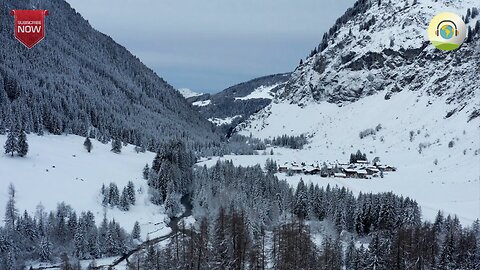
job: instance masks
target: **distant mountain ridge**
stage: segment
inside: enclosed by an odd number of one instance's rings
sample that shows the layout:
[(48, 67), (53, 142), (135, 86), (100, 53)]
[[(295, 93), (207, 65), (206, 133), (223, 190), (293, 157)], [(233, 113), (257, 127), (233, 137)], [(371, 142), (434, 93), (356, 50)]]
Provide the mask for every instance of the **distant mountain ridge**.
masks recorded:
[(195, 106), (196, 106), (200, 113), (212, 122), (218, 125), (234, 126), (254, 113), (259, 111), (269, 105), (273, 99), (276, 93), (289, 79), (290, 73), (284, 73), (261, 77), (232, 86), (216, 94), (207, 94), (192, 96), (186, 99)]
[[(10, 128), (22, 128), (30, 132), (40, 132), (44, 130), (56, 134), (66, 132), (85, 136), (89, 134), (107, 142), (112, 137), (119, 138), (126, 142), (154, 147), (157, 143), (172, 138), (182, 138), (188, 141), (205, 142), (218, 141), (218, 135), (212, 132), (213, 126), (188, 104), (176, 90), (141, 62), (126, 49), (107, 36), (93, 29), (86, 20), (64, 1), (34, 1), (17, 0), (0, 2), (1, 13), (0, 52), (1, 59), (0, 66), (0, 132)], [(9, 15), (9, 11), (15, 9), (47, 9), (51, 13), (46, 19), (46, 38), (30, 51), (13, 38), (13, 17)]]

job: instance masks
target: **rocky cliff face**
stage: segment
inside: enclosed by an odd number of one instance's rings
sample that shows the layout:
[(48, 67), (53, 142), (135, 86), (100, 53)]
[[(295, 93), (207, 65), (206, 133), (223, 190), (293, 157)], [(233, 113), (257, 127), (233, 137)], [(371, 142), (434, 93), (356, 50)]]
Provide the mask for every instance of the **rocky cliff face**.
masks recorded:
[[(324, 101), (341, 104), (348, 102), (353, 102), (370, 95), (380, 93), (387, 99), (401, 91), (416, 91), (420, 95), (448, 96), (447, 102), (458, 103), (457, 110), (461, 110), (467, 102), (478, 102), (480, 75), (480, 32), (478, 28), (480, 16), (471, 12), (472, 8), (478, 7), (478, 1), (472, 0), (453, 1), (449, 0), (390, 1), (386, 0), (358, 0), (354, 7), (348, 10), (325, 35), (321, 44), (302, 65), (298, 66), (283, 90), (279, 93), (277, 102), (288, 102), (302, 106), (310, 102)], [(451, 52), (442, 52), (433, 47), (427, 39), (427, 27), (434, 15), (443, 11), (451, 11), (463, 16), (470, 27), (470, 38), (458, 50)], [(478, 110), (469, 112), (473, 116), (478, 115)]]

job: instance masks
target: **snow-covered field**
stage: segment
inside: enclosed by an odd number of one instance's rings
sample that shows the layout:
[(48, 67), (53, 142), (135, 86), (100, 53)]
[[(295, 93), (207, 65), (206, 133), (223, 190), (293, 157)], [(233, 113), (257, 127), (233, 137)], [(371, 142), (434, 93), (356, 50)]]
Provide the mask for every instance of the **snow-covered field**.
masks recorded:
[[(146, 181), (142, 179), (142, 170), (146, 163), (151, 164), (155, 154), (149, 152), (136, 154), (132, 146), (123, 147), (121, 155), (112, 153), (110, 144), (105, 145), (92, 139), (93, 149), (91, 153), (87, 153), (83, 146), (84, 138), (75, 135), (61, 136), (48, 135), (40, 136), (28, 134), (29, 153), (25, 158), (13, 157), (0, 153), (0, 216), (3, 218), (8, 195), (8, 187), (11, 182), (17, 190), (16, 198), (17, 207), (21, 213), (25, 210), (34, 215), (37, 206), (40, 202), (48, 211), (55, 210), (58, 202), (64, 202), (72, 206), (78, 214), (82, 211), (93, 211), (98, 225), (101, 221), (105, 210), (108, 219), (115, 219), (128, 231), (132, 230), (135, 221), (139, 221), (141, 227), (142, 239), (146, 239), (147, 235), (152, 238), (170, 233), (170, 228), (166, 227), (164, 209), (149, 202), (148, 198)], [(127, 212), (102, 206), (100, 192), (102, 184), (116, 183), (121, 191), (128, 181), (132, 181), (137, 191), (137, 203)], [(0, 135), (0, 146), (4, 145), (7, 136)]]
[[(442, 98), (419, 96), (414, 92), (405, 91), (395, 95), (388, 101), (383, 98), (385, 93), (381, 93), (341, 107), (330, 103), (310, 104), (304, 108), (284, 103), (274, 103), (262, 113), (253, 116), (253, 120), (240, 132), (245, 135), (252, 133), (255, 137), (266, 138), (286, 134), (292, 135), (307, 134), (313, 136), (304, 150), (274, 149), (274, 159), (280, 164), (287, 162), (317, 162), (331, 161), (348, 162), (350, 154), (360, 150), (367, 153), (367, 157), (371, 160), (378, 155), (382, 162), (397, 167), (398, 171), (387, 175), (382, 179), (367, 180), (324, 178), (317, 176), (298, 175), (290, 177), (279, 173), (280, 178), (285, 179), (294, 186), (302, 177), (306, 182), (344, 186), (356, 193), (389, 191), (413, 198), (420, 204), (425, 218), (432, 219), (439, 209), (448, 214), (457, 214), (464, 224), (469, 224), (480, 217), (480, 130), (478, 117), (467, 124), (468, 116), (475, 104), (469, 105), (449, 118), (444, 118), (451, 109)], [(238, 165), (264, 164), (269, 155), (257, 156), (226, 156), (221, 159), (231, 159)], [(374, 129), (379, 123), (383, 128), (374, 135), (360, 140), (359, 132), (369, 128)], [(419, 153), (419, 144), (427, 146)], [(217, 160), (212, 158), (207, 164), (214, 164)], [(449, 147), (449, 141), (453, 141), (453, 147)], [(412, 142), (409, 132), (413, 131)]]
[(209, 118), (208, 120), (214, 124), (218, 126), (226, 124), (230, 124), (236, 119), (242, 117), (241, 115), (235, 115), (237, 116), (222, 118)]
[(201, 107), (209, 105), (211, 102), (211, 100), (206, 100), (204, 101), (197, 101), (192, 103), (193, 106), (197, 106)]
[(273, 99), (273, 94), (271, 91), (281, 84), (273, 84), (275, 85), (267, 86), (261, 86), (257, 88), (251, 93), (249, 95), (242, 97), (238, 97), (234, 99), (238, 100), (259, 99)]

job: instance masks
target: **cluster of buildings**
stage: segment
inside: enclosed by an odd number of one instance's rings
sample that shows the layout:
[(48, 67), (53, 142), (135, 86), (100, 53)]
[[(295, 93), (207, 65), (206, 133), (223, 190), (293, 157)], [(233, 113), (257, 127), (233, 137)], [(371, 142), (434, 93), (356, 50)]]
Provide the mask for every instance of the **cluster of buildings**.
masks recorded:
[(382, 164), (379, 162), (371, 163), (365, 160), (358, 160), (354, 163), (344, 164), (341, 163), (329, 164), (324, 163), (323, 165), (315, 164), (310, 164), (308, 165), (304, 163), (288, 162), (279, 166), (278, 171), (290, 174), (321, 175), (319, 176), (323, 177), (348, 178), (370, 179), (373, 177), (383, 177), (383, 172), (394, 172), (398, 169), (392, 166)]

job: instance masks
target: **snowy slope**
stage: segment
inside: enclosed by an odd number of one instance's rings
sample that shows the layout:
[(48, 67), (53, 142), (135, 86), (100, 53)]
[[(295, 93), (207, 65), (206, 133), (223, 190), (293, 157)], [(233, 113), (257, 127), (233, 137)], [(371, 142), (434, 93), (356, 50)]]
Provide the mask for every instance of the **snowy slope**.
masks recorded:
[[(474, 104), (467, 105), (462, 112), (445, 118), (454, 105), (446, 105), (443, 97), (425, 97), (413, 92), (402, 92), (385, 102), (381, 93), (341, 107), (330, 103), (312, 103), (302, 108), (294, 104), (274, 103), (261, 113), (255, 115), (240, 133), (246, 135), (252, 134), (257, 137), (267, 138), (283, 134), (309, 134), (311, 143), (303, 150), (285, 150), (275, 149), (275, 152), (287, 152), (276, 159), (281, 163), (288, 162), (338, 161), (347, 162), (350, 154), (360, 150), (367, 153), (368, 158), (380, 157), (383, 162), (396, 166), (399, 170), (382, 180), (327, 180), (314, 176), (301, 176), (322, 185), (331, 184), (345, 185), (355, 192), (364, 191), (390, 191), (414, 198), (420, 203), (427, 218), (433, 218), (436, 211), (440, 209), (453, 214), (458, 214), (463, 221), (469, 223), (480, 216), (480, 119), (477, 118), (467, 123), (469, 113), (473, 110)], [(359, 132), (369, 128), (375, 128), (379, 123), (383, 127), (376, 135), (360, 139)], [(261, 163), (270, 156), (259, 156), (260, 160), (235, 158), (241, 164)], [(299, 177), (281, 176), (296, 185)], [(430, 145), (419, 153), (419, 144)], [(414, 132), (414, 139), (410, 142), (410, 131)], [(451, 140), (454, 144), (451, 149), (448, 145)], [(434, 160), (438, 160), (438, 165), (434, 165)]]
[[(116, 183), (120, 190), (130, 181), (134, 182), (137, 193), (137, 203), (127, 213), (116, 209), (106, 208), (107, 219), (115, 218), (128, 232), (132, 230), (134, 223), (138, 220), (141, 225), (142, 239), (146, 239), (147, 234), (151, 232), (150, 238), (166, 234), (171, 230), (165, 224), (166, 216), (163, 208), (151, 204), (147, 198), (147, 183), (142, 177), (142, 170), (146, 163), (151, 163), (155, 154), (149, 152), (136, 154), (132, 146), (122, 147), (122, 153), (117, 155), (111, 152), (109, 144), (105, 145), (92, 139), (93, 149), (91, 153), (87, 153), (83, 147), (84, 138), (72, 135), (66, 135), (57, 136), (49, 135), (43, 136), (29, 135), (28, 139), (30, 151), (26, 158), (13, 157), (0, 153), (0, 216), (4, 216), (5, 207), (7, 200), (7, 188), (11, 182), (17, 190), (17, 207), (21, 213), (26, 210), (34, 216), (37, 204), (41, 203), (47, 211), (54, 210), (59, 202), (64, 202), (72, 206), (78, 213), (89, 210), (93, 212), (96, 218), (96, 222), (100, 223), (103, 217), (104, 209), (101, 203), (100, 191), (102, 184)], [(0, 145), (4, 145), (7, 136), (0, 135)], [(137, 192), (141, 189), (142, 193)]]
[(177, 90), (183, 97), (187, 99), (193, 97), (195, 97), (203, 95), (203, 93), (199, 93), (195, 92), (190, 89), (186, 88), (181, 88)]
[(275, 93), (272, 92), (272, 90), (285, 83), (278, 83), (280, 84), (276, 84), (267, 86), (260, 86), (254, 89), (254, 91), (246, 96), (242, 97), (237, 97), (234, 99), (239, 100), (258, 99), (273, 99)]
[(211, 105), (211, 100), (206, 100), (204, 101), (197, 101), (192, 103), (193, 106), (201, 107), (208, 106), (210, 103)]
[(232, 123), (235, 119), (243, 117), (240, 115), (235, 115), (237, 116), (222, 118), (209, 118), (208, 120), (218, 126), (232, 124)]

